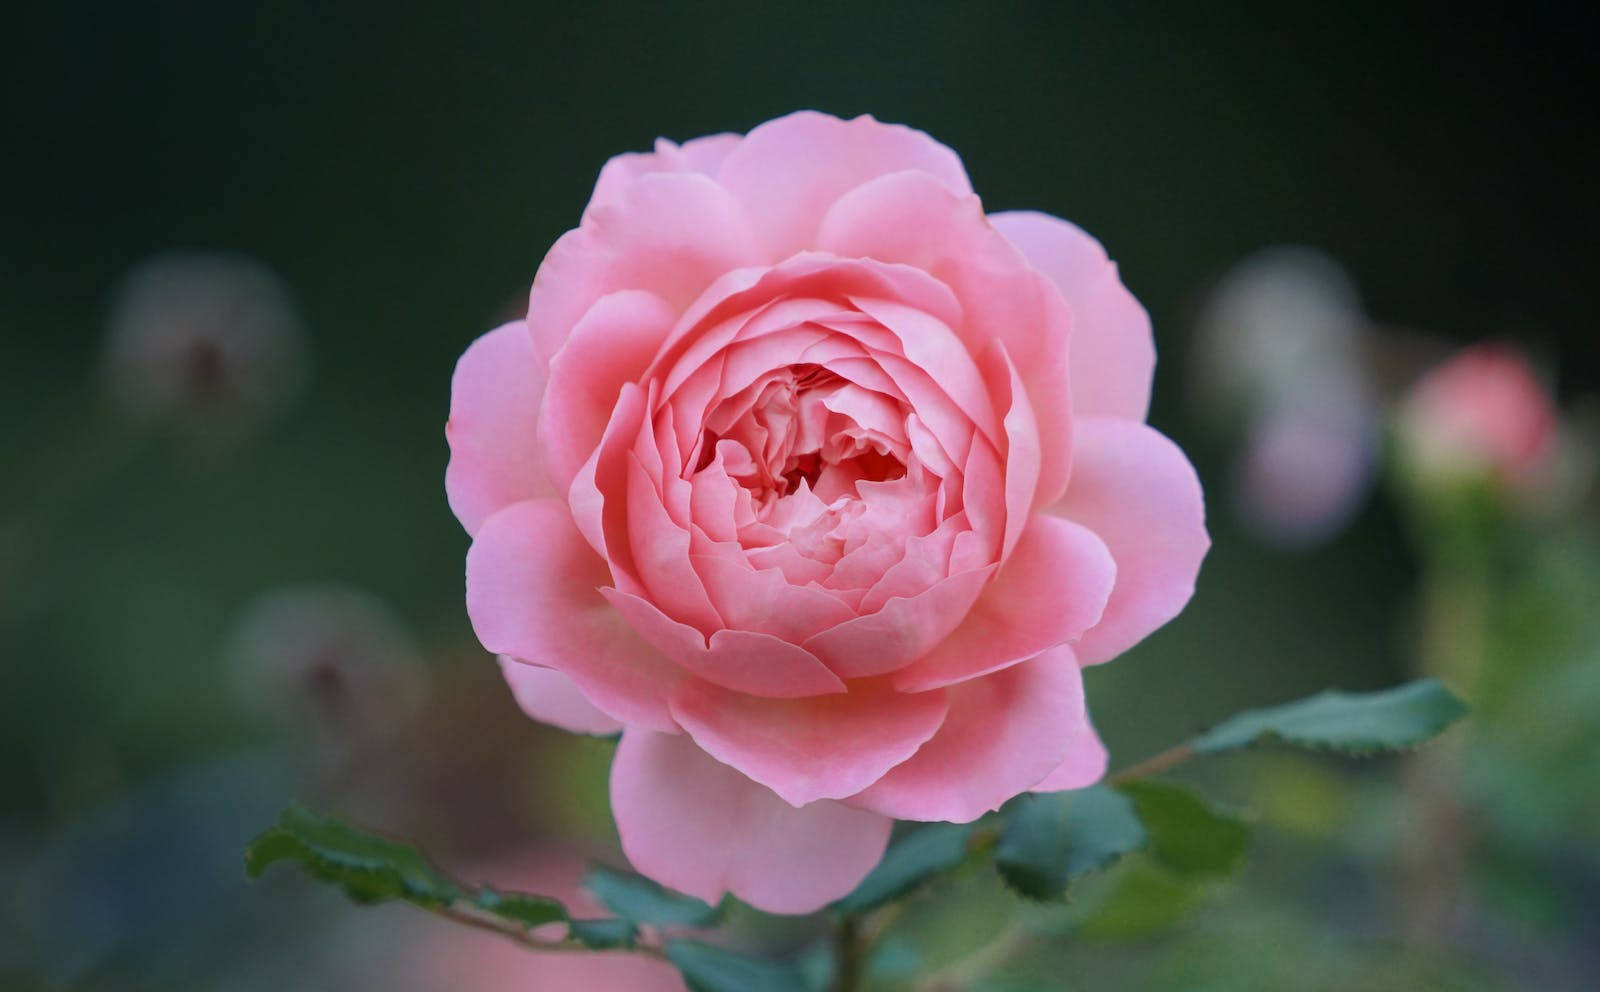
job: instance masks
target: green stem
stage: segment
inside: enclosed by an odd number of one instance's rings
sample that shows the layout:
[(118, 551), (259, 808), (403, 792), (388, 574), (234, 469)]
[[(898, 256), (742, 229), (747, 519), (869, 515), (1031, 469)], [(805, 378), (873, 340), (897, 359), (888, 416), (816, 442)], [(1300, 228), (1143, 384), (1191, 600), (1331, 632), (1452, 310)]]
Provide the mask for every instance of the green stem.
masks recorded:
[(856, 992), (860, 987), (864, 947), (857, 917), (845, 916), (839, 920), (836, 935), (838, 959), (838, 971), (835, 986), (836, 992)]
[[(537, 937), (526, 927), (477, 910), (469, 905), (459, 903), (438, 907), (429, 907), (428, 911), (457, 923), (496, 934), (511, 940), (528, 949), (541, 952), (593, 952), (597, 950), (571, 938), (555, 940)], [(628, 946), (614, 949), (639, 953), (665, 960), (666, 956), (662, 949), (650, 944), (636, 943)]]
[(1106, 780), (1109, 785), (1115, 786), (1155, 776), (1185, 762), (1194, 756), (1195, 752), (1189, 743), (1183, 743), (1170, 748), (1109, 776)]

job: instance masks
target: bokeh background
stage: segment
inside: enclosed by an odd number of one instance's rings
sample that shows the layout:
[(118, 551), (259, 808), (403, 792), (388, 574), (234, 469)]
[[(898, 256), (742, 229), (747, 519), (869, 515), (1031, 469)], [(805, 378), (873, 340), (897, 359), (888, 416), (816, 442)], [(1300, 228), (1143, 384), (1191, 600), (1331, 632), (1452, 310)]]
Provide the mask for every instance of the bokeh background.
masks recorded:
[[(452, 363), (473, 337), (519, 311), (542, 252), (576, 220), (600, 166), (613, 153), (755, 124), (802, 106), (911, 123), (958, 149), (990, 209), (1038, 208), (1075, 220), (1102, 240), (1153, 317), (1161, 359), (1151, 420), (1192, 452), (1208, 488), (1214, 548), (1186, 614), (1088, 682), (1096, 720), (1119, 765), (1137, 760), (1242, 707), (1281, 701), (1325, 687), (1379, 688), (1417, 675), (1419, 545), (1390, 489), (1374, 482), (1387, 396), (1454, 341), (1508, 340), (1534, 356), (1579, 439), (1599, 376), (1593, 54), (1576, 5), (1527, 3), (1492, 17), (1430, 3), (612, 5), (149, 2), (21, 5), (0, 40), (5, 82), (0, 199), (0, 987), (26, 989), (235, 989), (672, 987), (661, 974), (535, 961), (401, 908), (355, 910), (288, 873), (248, 885), (241, 847), (294, 796), (416, 839), (461, 874), (571, 893), (584, 858), (616, 858), (603, 787), (610, 744), (543, 731), (521, 716), (470, 632), (461, 598), (465, 537), (444, 505), (444, 428)], [(1446, 830), (1465, 855), (1423, 882), (1449, 894), (1446, 925), (1417, 926), (1414, 848), (1430, 830), (1406, 759), (1359, 763), (1270, 752), (1189, 773), (1257, 818), (1252, 865), (1242, 878), (1154, 913), (1040, 923), (1068, 935), (1009, 957), (984, 979), (969, 958), (1026, 907), (976, 876), (909, 918), (878, 978), (892, 987), (909, 960), (956, 988), (1591, 988), (1600, 969), (1600, 638), (1593, 609), (1600, 586), (1593, 492), (1575, 486), (1500, 535), (1509, 555), (1489, 605), (1495, 700), (1460, 736)], [(1316, 366), (1336, 368), (1330, 449), (1290, 445), (1290, 469), (1255, 485), (1262, 390), (1296, 396), (1306, 364), (1227, 330), (1250, 321), (1266, 341), (1311, 324)], [(806, 926), (748, 917), (749, 940), (781, 948)]]

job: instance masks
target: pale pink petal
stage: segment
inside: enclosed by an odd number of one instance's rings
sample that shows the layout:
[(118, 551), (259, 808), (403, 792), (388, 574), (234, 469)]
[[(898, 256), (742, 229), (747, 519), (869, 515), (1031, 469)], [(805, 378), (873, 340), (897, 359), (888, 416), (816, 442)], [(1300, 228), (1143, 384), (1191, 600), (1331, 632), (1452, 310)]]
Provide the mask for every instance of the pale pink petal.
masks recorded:
[(1074, 409), (1080, 414), (1106, 414), (1142, 421), (1147, 414), (1155, 361), (1155, 352), (1150, 319), (1146, 310), (1121, 282), (1118, 271), (1098, 241), (1071, 223), (1049, 215), (1028, 210), (992, 214), (989, 221), (1021, 250), (1032, 265), (1056, 282), (1074, 316), (1070, 359)]
[(929, 314), (953, 327), (961, 320), (961, 305), (946, 285), (916, 267), (881, 263), (869, 258), (842, 258), (821, 252), (804, 252), (777, 264), (748, 267), (724, 273), (691, 304), (669, 336), (668, 343), (647, 374), (664, 375), (677, 366), (668, 379), (667, 391), (738, 336), (748, 315), (775, 301), (802, 298), (844, 300), (853, 295), (892, 299)]
[(951, 325), (973, 355), (981, 355), (992, 341), (1001, 341), (1018, 368), (1033, 406), (1042, 444), (1038, 498), (1052, 503), (1065, 488), (1070, 466), (1072, 405), (1069, 362), (1072, 315), (1058, 288), (1027, 261), (1014, 245), (988, 223), (977, 197), (950, 190), (922, 173), (906, 172), (880, 177), (844, 195), (828, 210), (817, 239), (819, 249), (837, 254), (911, 265), (946, 283), (959, 300), (964, 315), (960, 325)]
[(565, 492), (598, 444), (614, 409), (622, 384), (637, 381), (676, 320), (677, 314), (661, 297), (636, 289), (604, 296), (588, 310), (550, 362), (549, 380), (540, 412), (538, 435), (550, 476), (557, 491)]
[(500, 655), (498, 660), (504, 677), (521, 709), (533, 719), (576, 733), (602, 735), (617, 733), (622, 729), (622, 723), (592, 705), (570, 678), (556, 670), (525, 662), (506, 655)]
[(617, 202), (597, 208), (584, 217), (580, 227), (560, 237), (540, 265), (530, 293), (528, 322), (536, 353), (547, 361), (560, 349), (584, 314), (603, 296), (629, 289), (645, 290), (659, 296), (680, 312), (724, 273), (769, 261), (738, 202), (712, 180), (693, 172), (648, 173), (629, 184)]
[(863, 678), (892, 672), (927, 654), (956, 629), (978, 598), (994, 567), (953, 574), (913, 597), (891, 597), (877, 612), (851, 619), (804, 641), (804, 647), (842, 678)]
[(1032, 406), (1017, 370), (1006, 353), (1003, 344), (996, 342), (994, 346), (1007, 371), (1007, 384), (1004, 392), (1009, 396), (1009, 405), (1004, 417), (1007, 442), (1005, 485), (1006, 520), (1003, 555), (1010, 556), (1030, 517), (1037, 487), (1041, 457), (1041, 444)]
[(603, 589), (603, 594), (639, 635), (685, 669), (721, 687), (762, 697), (793, 698), (845, 692), (845, 685), (813, 655), (797, 645), (765, 633), (729, 629), (717, 630), (707, 639), (695, 629), (670, 618), (649, 601), (611, 589)]
[(1013, 553), (954, 632), (923, 657), (892, 675), (893, 685), (904, 691), (920, 691), (969, 680), (1017, 663), (1079, 636), (1098, 622), (1121, 578), (1107, 545), (1089, 528), (1059, 518), (1043, 515), (1032, 517)]
[(554, 668), (568, 676), (594, 705), (627, 725), (673, 732), (676, 728), (664, 697), (688, 676), (638, 636), (601, 594), (600, 588), (610, 582), (605, 565), (578, 533), (564, 504), (555, 500), (533, 500), (509, 506), (488, 519), (480, 529), (466, 559), (466, 602), (475, 633), (487, 650)]
[(1074, 469), (1069, 491), (1049, 512), (1088, 526), (1104, 541), (1116, 563), (1116, 583), (1099, 622), (1079, 639), (1075, 650), (1085, 665), (1110, 660), (1177, 615), (1192, 596), (1196, 576), (1210, 543), (1205, 527), (1203, 498), (1199, 480), (1183, 452), (1167, 438), (1141, 423), (1114, 417), (1085, 417), (1078, 420)]
[(849, 802), (894, 818), (929, 821), (970, 822), (1037, 784), (1069, 758), (1082, 762), (1078, 752), (1087, 749), (1079, 729), (1088, 727), (1080, 669), (1070, 649), (1060, 645), (1032, 659), (949, 689), (950, 712), (938, 733), (910, 758)]
[(887, 846), (892, 820), (825, 799), (796, 809), (765, 788), (706, 754), (688, 738), (630, 728), (623, 736), (611, 769), (612, 806), (625, 855), (637, 870), (660, 883), (716, 905), (726, 892), (767, 913), (808, 914), (852, 891), (881, 858)]
[[(1068, 741), (1066, 756), (1052, 772), (1031, 788), (1032, 792), (1050, 792), (1083, 788), (1098, 782), (1105, 776), (1108, 763), (1107, 752), (1092, 725), (1086, 704), (1065, 711), (1058, 730)], [(1075, 666), (1082, 664), (1074, 657), (1068, 660)]]
[(933, 316), (895, 302), (857, 297), (852, 302), (898, 337), (901, 352), (910, 362), (928, 375), (972, 421), (998, 442), (996, 398), (990, 395), (968, 349), (950, 328)]
[(714, 177), (722, 161), (742, 139), (740, 135), (723, 133), (691, 140), (680, 146), (665, 139), (658, 139), (652, 152), (621, 154), (610, 159), (602, 169), (586, 210), (614, 204), (622, 199), (627, 186), (639, 178), (650, 173), (687, 171)]
[(469, 534), (475, 532), (483, 520), (506, 505), (552, 493), (541, 462), (536, 435), (539, 408), (545, 389), (545, 368), (536, 360), (525, 323), (516, 320), (480, 337), (460, 357), (453, 376), (450, 414), (445, 431), (451, 454), (446, 473), (446, 490), (450, 507)]
[(801, 111), (757, 126), (724, 160), (717, 179), (743, 203), (776, 259), (814, 246), (818, 221), (833, 202), (850, 190), (881, 175), (915, 169), (952, 190), (969, 194), (972, 188), (957, 154), (922, 132), (863, 116), (847, 121), (812, 111)]
[(637, 456), (630, 452), (626, 496), (629, 539), (635, 573), (643, 584), (650, 600), (676, 621), (689, 625), (705, 635), (726, 626), (710, 601), (702, 582), (689, 560), (690, 535), (668, 515), (659, 492), (652, 483)]
[(848, 693), (802, 699), (767, 699), (735, 693), (703, 682), (686, 684), (670, 701), (674, 717), (710, 755), (772, 789), (796, 808), (819, 799), (836, 799), (853, 795), (879, 779), (890, 768), (909, 758), (940, 727), (948, 707), (942, 690), (911, 694), (868, 683), (855, 682)]
[(794, 644), (800, 643), (815, 633), (851, 619), (853, 612), (831, 594), (807, 586), (792, 584), (778, 568), (755, 570), (737, 545), (709, 549), (712, 553), (691, 555), (691, 561), (704, 583), (711, 600), (731, 628), (767, 633)]

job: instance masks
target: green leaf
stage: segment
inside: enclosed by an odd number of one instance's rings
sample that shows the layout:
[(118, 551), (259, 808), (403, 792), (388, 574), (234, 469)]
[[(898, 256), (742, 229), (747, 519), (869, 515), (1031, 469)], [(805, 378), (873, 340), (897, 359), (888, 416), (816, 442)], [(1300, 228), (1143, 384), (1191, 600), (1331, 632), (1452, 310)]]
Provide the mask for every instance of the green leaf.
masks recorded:
[(584, 884), (607, 907), (620, 916), (638, 922), (664, 926), (703, 927), (713, 924), (720, 915), (720, 910), (696, 898), (670, 890), (653, 881), (633, 873), (596, 865), (589, 870)]
[(1435, 679), (1423, 679), (1393, 689), (1361, 694), (1326, 691), (1293, 703), (1237, 714), (1194, 740), (1192, 747), (1196, 753), (1211, 754), (1242, 748), (1265, 740), (1278, 739), (1294, 745), (1360, 755), (1411, 748), (1433, 737), (1468, 712), (1463, 703)]
[(414, 847), (367, 833), (335, 819), (324, 817), (296, 805), (285, 810), (276, 826), (265, 831), (247, 848), (245, 860), (247, 875), (258, 878), (268, 866), (283, 861), (294, 862), (314, 878), (340, 886), (354, 900), (363, 904), (399, 899), (430, 908), (449, 905), (463, 896), (458, 884), (432, 866)]
[(637, 935), (637, 927), (631, 920), (616, 918), (599, 918), (595, 919), (571, 919), (569, 927), (571, 937), (590, 948), (598, 950), (632, 947)]
[(1146, 835), (1129, 798), (1105, 786), (1095, 786), (1083, 790), (1034, 795), (1022, 799), (1008, 817), (996, 851), (996, 865), (1007, 882), (1021, 894), (1037, 899), (1063, 898), (1069, 885), (1077, 878), (1106, 867), (1144, 844)]
[(294, 804), (285, 810), (277, 825), (263, 832), (246, 850), (245, 865), (248, 876), (259, 877), (269, 866), (281, 862), (293, 863), (318, 880), (340, 886), (351, 899), (366, 904), (395, 900), (409, 902), (427, 909), (440, 909), (463, 903), (528, 928), (567, 920), (567, 913), (561, 902), (542, 896), (483, 887), (471, 891), (432, 865), (416, 847), (363, 831), (338, 819), (322, 816)]
[(1183, 877), (1142, 854), (1129, 858), (1107, 877), (1105, 889), (1084, 898), (1088, 904), (1076, 932), (1082, 938), (1121, 940), (1142, 937), (1170, 927), (1201, 903), (1206, 891), (1206, 884), (1195, 877)]
[(805, 976), (798, 970), (776, 962), (755, 958), (722, 948), (690, 940), (669, 941), (665, 948), (668, 958), (679, 970), (692, 992), (808, 992), (809, 985)]
[(1118, 790), (1130, 798), (1149, 838), (1148, 849), (1153, 859), (1173, 871), (1186, 876), (1207, 877), (1229, 875), (1243, 862), (1250, 832), (1244, 822), (1212, 805), (1201, 793), (1189, 787), (1161, 781), (1142, 781), (1122, 785)]
[(955, 867), (963, 861), (975, 824), (932, 823), (910, 831), (890, 846), (884, 858), (850, 894), (834, 903), (834, 908), (843, 914), (852, 915), (867, 912), (908, 892), (933, 876)]

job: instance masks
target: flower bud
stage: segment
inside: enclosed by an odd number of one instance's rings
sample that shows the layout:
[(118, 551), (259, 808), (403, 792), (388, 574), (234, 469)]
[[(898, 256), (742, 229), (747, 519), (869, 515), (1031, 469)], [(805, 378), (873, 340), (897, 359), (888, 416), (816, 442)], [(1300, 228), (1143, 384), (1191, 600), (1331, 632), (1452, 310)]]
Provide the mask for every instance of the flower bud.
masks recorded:
[(1503, 344), (1481, 344), (1466, 348), (1423, 375), (1403, 400), (1395, 421), (1403, 475), (1424, 491), (1442, 491), (1485, 482), (1525, 494), (1541, 487), (1555, 456), (1559, 420), (1550, 394), (1521, 353)]

